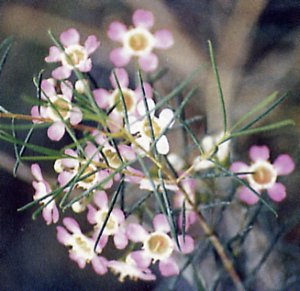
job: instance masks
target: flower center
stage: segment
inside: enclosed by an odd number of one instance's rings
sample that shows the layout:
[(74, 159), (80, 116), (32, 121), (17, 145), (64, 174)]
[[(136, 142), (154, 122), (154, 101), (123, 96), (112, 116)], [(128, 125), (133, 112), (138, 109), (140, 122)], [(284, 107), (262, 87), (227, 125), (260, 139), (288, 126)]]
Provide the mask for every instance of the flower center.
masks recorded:
[(145, 243), (144, 242), (144, 247), (145, 249), (151, 257), (155, 260), (159, 260), (167, 258), (170, 256), (173, 250), (173, 246), (172, 241), (168, 235), (164, 233), (159, 232), (155, 232), (151, 234), (150, 234)]
[(109, 148), (104, 148), (103, 151), (104, 154), (107, 159), (110, 166), (116, 168), (120, 167), (122, 163), (119, 158), (116, 152)]
[(269, 162), (263, 161), (259, 161), (261, 162), (257, 162), (251, 166), (250, 171), (255, 173), (251, 175), (249, 175), (249, 182), (254, 184), (254, 185), (260, 189), (266, 189), (271, 187), (275, 183), (277, 176), (276, 172), (273, 167)]
[(48, 107), (48, 117), (54, 121), (59, 121), (62, 119), (61, 118), (65, 120), (69, 118), (70, 114), (70, 109), (71, 111), (72, 107), (69, 101), (62, 96), (64, 95), (58, 95), (52, 100), (52, 105)]
[(81, 62), (86, 60), (87, 58), (87, 54), (84, 48), (85, 47), (83, 47), (79, 45), (72, 45), (68, 47), (65, 50), (62, 61), (64, 65), (67, 65), (72, 67), (75, 66), (75, 67), (79, 65)]
[[(126, 107), (126, 110), (129, 112), (133, 111), (135, 108), (134, 103), (135, 105), (134, 98), (135, 100), (134, 92), (131, 90), (124, 88), (122, 88), (122, 91)], [(115, 105), (116, 103), (116, 109), (117, 111), (122, 113), (124, 112), (123, 107), (121, 93), (120, 95), (119, 89), (116, 89), (114, 93), (113, 100), (113, 104), (111, 105)]]
[[(151, 118), (151, 122), (153, 130), (154, 136), (155, 137), (156, 137), (160, 134), (161, 130), (161, 129), (155, 117), (153, 118)], [(145, 135), (149, 138), (151, 138), (151, 129), (148, 120), (148, 118), (145, 118), (143, 124), (143, 131)]]
[(132, 34), (129, 39), (129, 44), (132, 50), (137, 51), (145, 50), (145, 49), (148, 45), (148, 40), (146, 36), (142, 33), (141, 32), (137, 32), (137, 33)]
[[(96, 170), (98, 169), (93, 164), (89, 164), (85, 169), (82, 174), (82, 178), (83, 177), (85, 178), (78, 182), (78, 186), (82, 188), (87, 189), (93, 185), (97, 179)], [(84, 165), (83, 163), (82, 166)]]
[[(108, 235), (112, 235), (116, 233), (118, 229), (118, 223), (116, 219), (113, 214), (112, 212), (107, 222), (104, 230), (104, 234)], [(99, 211), (97, 216), (98, 226), (101, 227), (102, 227), (104, 221), (108, 213), (106, 210), (102, 210), (100, 211)]]
[(81, 234), (73, 234), (73, 238), (72, 251), (77, 254), (85, 258), (87, 262), (90, 262), (94, 256), (93, 248), (91, 242), (87, 240), (88, 239)]

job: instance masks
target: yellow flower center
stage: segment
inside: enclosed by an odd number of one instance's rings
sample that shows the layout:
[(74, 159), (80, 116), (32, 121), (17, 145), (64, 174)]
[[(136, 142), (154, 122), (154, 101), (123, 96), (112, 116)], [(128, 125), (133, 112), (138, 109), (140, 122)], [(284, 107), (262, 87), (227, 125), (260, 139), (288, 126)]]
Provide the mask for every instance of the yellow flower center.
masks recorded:
[[(115, 234), (118, 229), (118, 223), (116, 219), (112, 213), (111, 213), (109, 218), (107, 222), (105, 227), (104, 234), (109, 235), (111, 235)], [(105, 210), (101, 211), (100, 212), (97, 220), (98, 222), (98, 226), (101, 227), (102, 227), (103, 222), (104, 222), (108, 212)]]
[(116, 152), (109, 148), (106, 148), (102, 150), (104, 154), (107, 159), (110, 166), (116, 168), (120, 167), (122, 163), (118, 156), (118, 154)]
[(144, 33), (139, 32), (137, 32), (133, 34), (129, 37), (129, 45), (133, 51), (140, 51), (144, 50), (148, 47), (148, 43), (149, 43), (147, 38)]
[[(158, 123), (155, 119), (156, 118), (151, 118), (151, 122), (153, 130), (154, 136), (155, 137), (156, 137), (160, 134), (161, 130), (161, 129)], [(148, 118), (145, 118), (143, 124), (143, 131), (145, 135), (149, 138), (151, 138), (151, 128), (148, 121)]]
[(85, 47), (83, 47), (79, 45), (72, 45), (65, 49), (64, 55), (62, 59), (63, 64), (66, 65), (73, 67), (74, 66), (78, 66), (81, 62), (86, 60), (87, 58), (87, 54), (84, 48)]
[(266, 189), (270, 187), (275, 183), (277, 176), (277, 174), (273, 166), (269, 162), (265, 161), (259, 161), (255, 163), (250, 167), (249, 171), (254, 173), (253, 174), (248, 176), (248, 179), (250, 183), (259, 189)]
[(72, 249), (69, 251), (75, 253), (78, 255), (82, 256), (86, 261), (88, 263), (91, 261), (94, 256), (93, 248), (91, 243), (86, 237), (81, 234), (73, 234), (73, 242), (71, 245)]
[(173, 250), (173, 246), (172, 241), (168, 235), (164, 233), (159, 232), (155, 232), (151, 234), (150, 234), (148, 238), (144, 244), (144, 248), (148, 253), (154, 260), (158, 260), (168, 258), (171, 254)]
[[(134, 110), (134, 103), (135, 105), (134, 98), (134, 92), (131, 90), (124, 88), (122, 91), (127, 111), (130, 112), (133, 110)], [(116, 110), (123, 113), (124, 112), (123, 107), (121, 93), (120, 95), (119, 89), (116, 89), (113, 98), (114, 104), (116, 104)]]

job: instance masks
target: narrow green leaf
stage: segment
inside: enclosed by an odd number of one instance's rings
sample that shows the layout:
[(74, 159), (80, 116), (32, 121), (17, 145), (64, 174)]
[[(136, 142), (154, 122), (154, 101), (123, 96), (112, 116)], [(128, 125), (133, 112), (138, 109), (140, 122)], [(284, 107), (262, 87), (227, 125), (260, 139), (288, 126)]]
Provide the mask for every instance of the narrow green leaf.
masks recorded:
[(214, 73), (216, 81), (217, 81), (218, 90), (222, 108), (223, 116), (224, 132), (227, 132), (227, 115), (226, 110), (224, 97), (219, 75), (218, 68), (216, 64), (215, 57), (212, 45), (210, 39), (208, 42), (210, 58)]
[(13, 38), (11, 37), (9, 37), (5, 39), (4, 40), (0, 45), (0, 55), (1, 53), (0, 60), (0, 76), (2, 72), (2, 71), (7, 59), (9, 53), (12, 46)]
[(226, 141), (235, 137), (241, 136), (254, 134), (262, 132), (269, 131), (281, 128), (287, 126), (291, 126), (295, 125), (295, 122), (293, 120), (287, 119), (285, 120), (268, 125), (256, 128), (246, 130), (239, 132), (230, 133), (229, 137), (223, 140), (222, 144), (223, 143)]
[(232, 132), (244, 122), (253, 115), (264, 108), (269, 104), (274, 101), (278, 94), (278, 92), (276, 91), (274, 92), (262, 101), (252, 109), (243, 115), (232, 127), (230, 131), (231, 132)]

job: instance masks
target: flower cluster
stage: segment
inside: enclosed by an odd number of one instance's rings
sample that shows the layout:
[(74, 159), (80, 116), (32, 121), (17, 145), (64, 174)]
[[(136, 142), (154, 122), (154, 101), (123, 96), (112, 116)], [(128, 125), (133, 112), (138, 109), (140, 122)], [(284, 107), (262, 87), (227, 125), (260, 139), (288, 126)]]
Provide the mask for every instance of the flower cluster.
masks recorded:
[[(286, 175), (294, 171), (294, 162), (289, 155), (280, 155), (273, 164), (269, 162), (269, 149), (265, 146), (253, 146), (250, 150), (250, 157), (253, 162), (250, 166), (237, 161), (228, 169), (230, 143), (223, 133), (212, 136), (206, 135), (199, 144), (200, 154), (193, 158), (191, 165), (171, 152), (172, 144), (168, 134), (181, 114), (178, 108), (174, 109), (171, 102), (160, 102), (153, 83), (146, 73), (158, 69), (158, 57), (153, 53), (153, 49), (169, 49), (173, 44), (172, 33), (165, 29), (151, 32), (154, 21), (152, 12), (137, 9), (132, 16), (133, 26), (128, 27), (117, 20), (108, 27), (108, 37), (112, 40), (121, 43), (121, 47), (114, 48), (109, 55), (114, 67), (109, 76), (109, 89), (98, 85), (98, 80), (91, 75), (93, 53), (100, 47), (100, 41), (92, 34), (81, 46), (79, 32), (73, 28), (67, 30), (54, 40), (55, 45), (50, 47), (49, 54), (44, 60), (48, 63), (60, 63), (53, 71), (50, 78), (40, 80), (40, 103), (32, 107), (31, 114), (33, 123), (48, 126), (47, 135), (51, 141), (60, 141), (63, 137), (71, 139), (71, 143), (60, 150), (60, 156), (50, 154), (57, 182), (52, 186), (44, 179), (39, 165), (34, 163), (31, 167), (35, 192), (33, 198), (41, 207), (43, 216), (47, 224), (59, 222), (58, 206), (64, 210), (70, 207), (75, 214), (84, 212), (89, 229), (85, 233), (73, 217), (62, 218), (62, 226), (57, 226), (57, 240), (68, 248), (70, 258), (83, 268), (90, 263), (97, 274), (102, 275), (110, 270), (119, 276), (120, 282), (126, 278), (150, 281), (157, 279), (152, 266), (157, 266), (161, 276), (176, 276), (181, 273), (185, 256), (193, 257), (195, 242), (201, 235), (193, 231), (193, 225), (203, 218), (199, 210), (200, 204), (207, 198), (197, 190), (197, 174), (214, 169), (217, 164), (247, 180), (249, 187), (243, 186), (238, 189), (239, 198), (247, 204), (256, 204), (260, 197), (251, 188), (260, 193), (265, 189), (272, 200), (280, 203), (286, 196), (286, 189), (276, 178), (281, 175)], [(133, 58), (137, 59), (140, 70), (138, 86), (131, 86), (131, 77), (124, 67)], [(121, 258), (106, 255), (105, 249), (108, 245), (123, 253)], [(138, 199), (131, 194), (138, 190)]]

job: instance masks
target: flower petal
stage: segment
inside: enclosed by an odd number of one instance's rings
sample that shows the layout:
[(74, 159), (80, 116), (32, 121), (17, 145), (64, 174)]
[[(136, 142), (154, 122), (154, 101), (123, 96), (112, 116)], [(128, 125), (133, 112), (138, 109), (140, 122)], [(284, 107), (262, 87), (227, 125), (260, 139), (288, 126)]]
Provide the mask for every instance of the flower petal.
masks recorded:
[(286, 154), (282, 154), (277, 157), (273, 164), (277, 173), (277, 175), (287, 175), (291, 173), (295, 168), (295, 164), (291, 157), (290, 156)]
[(61, 122), (55, 122), (48, 128), (47, 133), (48, 137), (52, 140), (54, 141), (58, 141), (62, 138), (65, 133), (65, 127), (63, 123)]
[(36, 163), (31, 165), (31, 170), (32, 174), (37, 181), (43, 181), (44, 179), (42, 175), (40, 166)]
[(151, 72), (155, 70), (158, 66), (158, 59), (156, 55), (152, 53), (148, 53), (140, 57), (139, 60), (140, 67), (146, 72)]
[[(238, 161), (233, 163), (232, 164), (230, 167), (230, 171), (235, 172), (233, 173), (245, 172), (249, 171), (249, 166), (247, 164), (243, 162)], [(246, 175), (239, 175), (240, 178), (246, 178)]]
[(177, 264), (173, 258), (171, 257), (168, 258), (164, 260), (159, 262), (159, 269), (162, 275), (163, 276), (167, 277), (170, 276), (174, 276), (179, 274), (179, 268)]
[(183, 236), (181, 234), (178, 238), (179, 244), (181, 248), (181, 252), (184, 254), (186, 254), (191, 253), (194, 249), (194, 241), (192, 237), (188, 235), (185, 236), (185, 240), (183, 240)]
[(88, 58), (88, 59), (82, 62), (78, 65), (78, 69), (82, 72), (89, 72), (92, 68), (92, 62), (90, 58)]
[(127, 236), (123, 233), (119, 231), (115, 234), (113, 239), (114, 241), (115, 246), (119, 249), (123, 249), (127, 246), (128, 242), (128, 240)]
[(163, 29), (158, 31), (154, 34), (155, 40), (155, 47), (161, 49), (167, 49), (171, 47), (174, 43), (173, 35), (172, 34), (169, 30)]
[(159, 115), (159, 123), (162, 129), (166, 128), (168, 126), (169, 128), (172, 127), (175, 121), (174, 118), (174, 112), (170, 109), (166, 108), (168, 109), (163, 109)]
[(163, 154), (161, 155), (165, 155), (168, 154), (170, 149), (167, 137), (164, 135), (157, 141), (156, 146), (158, 153)]
[(71, 101), (73, 93), (73, 86), (71, 82), (67, 81), (63, 82), (62, 81), (61, 85), (60, 85), (63, 96), (70, 101)]
[(62, 226), (58, 226), (56, 227), (57, 233), (57, 239), (61, 244), (68, 245), (68, 244), (72, 238), (72, 237), (68, 231), (63, 227)]
[(71, 70), (67, 67), (66, 66), (62, 66), (60, 67), (59, 67), (52, 71), (52, 77), (58, 80), (65, 79), (69, 78), (71, 74)]
[(241, 200), (247, 204), (250, 205), (256, 204), (259, 200), (259, 197), (253, 193), (250, 189), (244, 186), (243, 186), (239, 188), (237, 192), (239, 196), (240, 200)]
[(107, 34), (110, 39), (114, 41), (117, 41), (122, 42), (123, 38), (123, 37), (127, 31), (127, 28), (123, 23), (116, 21), (110, 24)]
[(92, 35), (90, 35), (86, 40), (84, 46), (88, 55), (92, 54), (100, 45), (100, 41), (97, 40), (96, 36)]
[(266, 146), (252, 146), (249, 151), (249, 155), (252, 161), (264, 160), (264, 161), (268, 160), (270, 155), (270, 151), (268, 147)]
[(49, 49), (49, 54), (46, 58), (45, 56), (45, 62), (49, 62), (47, 63), (54, 62), (59, 62), (61, 59), (61, 51), (55, 46), (51, 46)]
[(135, 11), (132, 18), (133, 22), (136, 27), (143, 27), (147, 29), (151, 28), (153, 26), (154, 22), (154, 18), (152, 12), (145, 10), (139, 9)]
[(146, 230), (140, 225), (135, 223), (132, 223), (128, 225), (126, 231), (127, 237), (134, 242), (141, 242), (145, 240), (148, 236), (148, 234)]
[(75, 234), (79, 234), (79, 233), (81, 234), (80, 226), (79, 225), (75, 219), (69, 217), (65, 217), (63, 220), (63, 223), (67, 229), (68, 230), (71, 232)]
[(92, 225), (97, 223), (96, 216), (97, 210), (91, 205), (87, 205), (87, 210), (88, 208), (87, 215), (87, 219), (90, 224), (92, 224)]
[(74, 108), (72, 108), (70, 115), (70, 122), (72, 125), (76, 125), (80, 123), (82, 121), (83, 115), (80, 109), (76, 107)]
[(48, 98), (52, 98), (51, 97), (56, 95), (56, 93), (54, 85), (50, 80), (52, 80), (54, 79), (51, 79), (47, 80), (42, 80), (41, 85), (42, 93), (42, 97), (44, 100), (48, 100)]
[(100, 275), (102, 275), (106, 273), (108, 271), (107, 266), (107, 260), (103, 257), (99, 256), (95, 256), (91, 261), (91, 263), (95, 272)]
[(61, 43), (66, 47), (70, 46), (71, 45), (79, 44), (80, 36), (77, 30), (73, 28), (71, 28), (61, 33), (60, 38)]
[[(153, 96), (153, 89), (151, 85), (149, 83), (145, 82), (144, 81), (143, 86), (145, 94), (145, 97), (148, 98), (152, 98)], [(143, 97), (143, 91), (141, 87), (142, 86), (138, 86), (135, 91), (135, 92), (138, 97), (138, 99), (142, 99)]]
[(97, 104), (100, 108), (105, 109), (109, 106), (110, 103), (109, 102), (110, 97), (112, 97), (110, 93), (107, 90), (101, 88), (93, 90), (93, 95), (95, 100)]
[(135, 251), (130, 254), (131, 257), (135, 263), (138, 267), (143, 269), (146, 268), (151, 264), (152, 258), (150, 256), (149, 257), (145, 251), (141, 250), (142, 251)]
[(126, 66), (129, 62), (131, 58), (131, 56), (125, 49), (121, 48), (115, 48), (117, 49), (113, 49), (110, 54), (110, 59), (115, 66), (120, 67)]
[(267, 190), (269, 196), (272, 200), (276, 202), (280, 202), (286, 198), (286, 189), (284, 185), (280, 183), (275, 183), (272, 187)]
[[(127, 88), (129, 84), (129, 81), (128, 74), (125, 69), (121, 68), (115, 68), (114, 71), (116, 75), (118, 81), (122, 89), (123, 88)], [(114, 76), (113, 71), (110, 76), (110, 80), (112, 84), (112, 86), (116, 89), (118, 89), (118, 86)]]
[(162, 214), (159, 214), (155, 216), (153, 220), (153, 226), (155, 230), (155, 231), (159, 231), (167, 233), (170, 232), (170, 227), (166, 216)]

